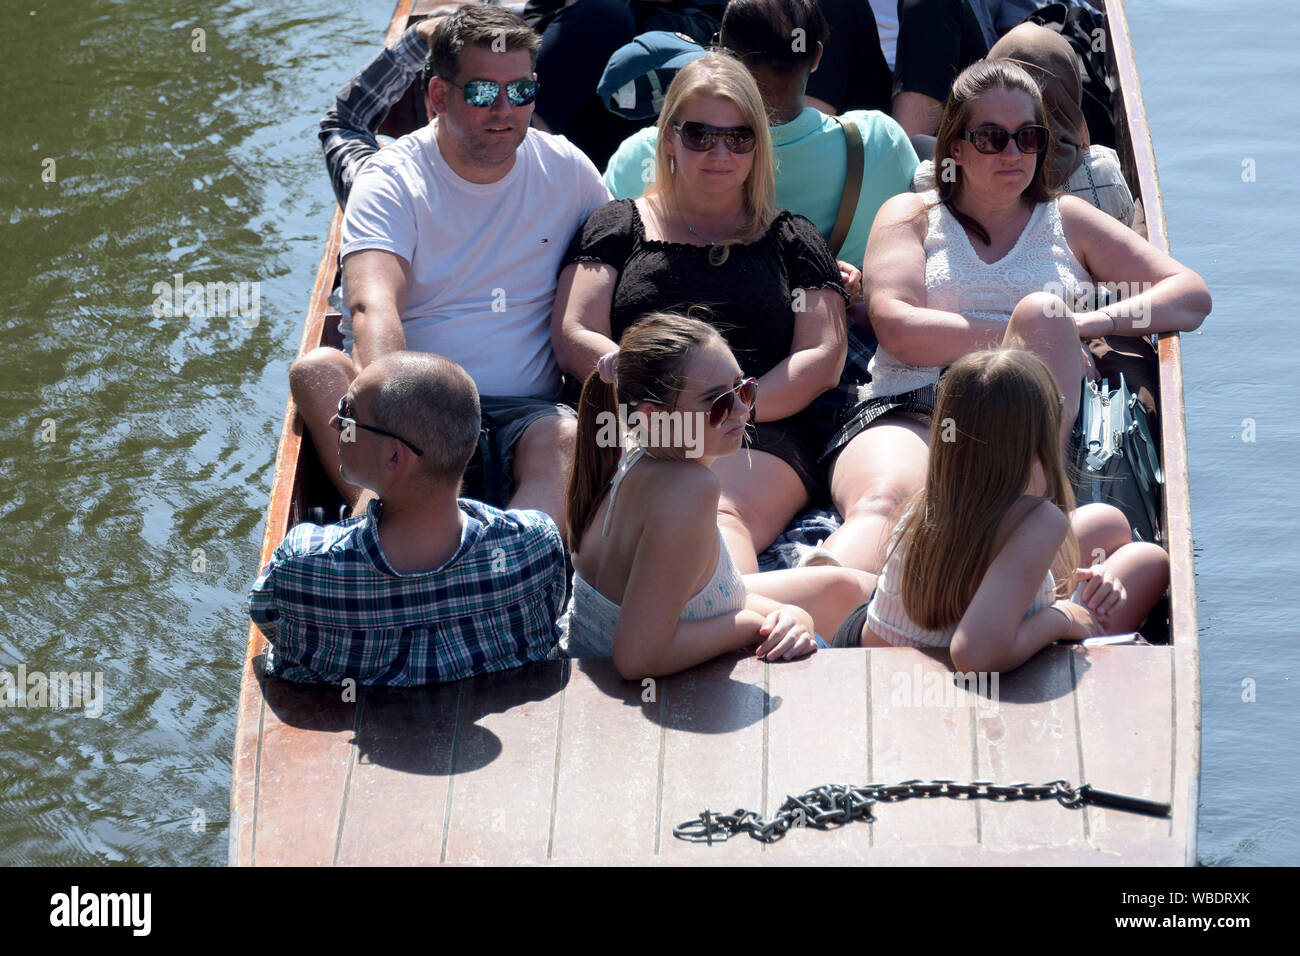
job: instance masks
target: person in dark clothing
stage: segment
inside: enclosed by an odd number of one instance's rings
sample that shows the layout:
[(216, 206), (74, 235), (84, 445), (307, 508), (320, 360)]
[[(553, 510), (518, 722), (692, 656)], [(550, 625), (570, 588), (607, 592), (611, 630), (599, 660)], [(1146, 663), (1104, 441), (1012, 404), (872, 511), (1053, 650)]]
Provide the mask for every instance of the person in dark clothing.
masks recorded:
[(602, 168), (622, 140), (646, 124), (622, 118), (607, 110), (595, 90), (611, 54), (641, 33), (659, 30), (683, 33), (702, 44), (709, 45), (717, 31), (725, 0), (528, 0), (522, 16), (542, 38), (537, 69), (540, 82), (534, 122), (540, 128), (565, 136)]

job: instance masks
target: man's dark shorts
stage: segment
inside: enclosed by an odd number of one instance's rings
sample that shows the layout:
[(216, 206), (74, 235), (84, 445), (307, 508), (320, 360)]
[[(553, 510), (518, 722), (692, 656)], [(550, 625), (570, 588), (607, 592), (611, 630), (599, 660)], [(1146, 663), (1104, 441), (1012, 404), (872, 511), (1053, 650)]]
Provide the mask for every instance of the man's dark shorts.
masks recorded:
[(467, 468), (461, 494), (503, 509), (516, 490), (512, 470), (515, 446), (528, 427), (538, 420), (550, 416), (576, 418), (575, 411), (555, 400), (537, 397), (512, 397), (480, 396), (483, 429), (480, 434), (479, 445)]

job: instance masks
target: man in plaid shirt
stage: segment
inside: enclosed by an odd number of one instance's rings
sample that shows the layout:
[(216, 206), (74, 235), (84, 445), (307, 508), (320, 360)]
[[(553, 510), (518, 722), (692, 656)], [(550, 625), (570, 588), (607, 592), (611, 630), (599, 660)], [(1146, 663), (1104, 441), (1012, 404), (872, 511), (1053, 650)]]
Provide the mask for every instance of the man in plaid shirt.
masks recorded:
[(364, 684), (405, 686), (444, 681), (515, 667), (544, 658), (556, 644), (565, 591), (564, 546), (552, 519), (538, 511), (505, 511), (458, 496), (464, 469), (477, 445), (480, 428), (479, 400), (473, 381), (459, 365), (442, 356), (404, 351), (387, 354), (367, 367), (352, 382), (331, 422), (337, 431), (340, 469), (345, 479), (378, 494), (365, 513), (333, 526), (299, 524), (290, 531), (250, 590), (250, 616), (269, 641), (266, 674), (292, 681), (337, 683), (349, 678)]

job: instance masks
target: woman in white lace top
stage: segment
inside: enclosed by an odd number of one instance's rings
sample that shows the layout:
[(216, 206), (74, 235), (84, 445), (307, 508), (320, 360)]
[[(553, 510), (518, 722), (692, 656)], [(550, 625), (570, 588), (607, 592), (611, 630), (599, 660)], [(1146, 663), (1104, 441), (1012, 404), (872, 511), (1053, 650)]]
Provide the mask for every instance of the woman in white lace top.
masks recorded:
[[(945, 156), (934, 192), (898, 195), (881, 206), (872, 229), (863, 268), (870, 318), (880, 344), (870, 368), (873, 377), (828, 448), (832, 497), (846, 522), (824, 545), (843, 564), (878, 573), (900, 503), (922, 486), (928, 457), (929, 425), (939, 378), (946, 367), (964, 354), (999, 345), (1029, 349), (1045, 360), (1063, 394), (1062, 445), (1078, 412), (1083, 376), (1091, 370), (1082, 341), (1110, 334), (1133, 335), (1197, 328), (1211, 309), (1210, 293), (1200, 277), (1108, 215), (1072, 195), (1057, 196), (1047, 187), (1042, 159), (1051, 140), (1039, 87), (1021, 67), (1005, 60), (976, 62), (956, 78), (939, 128), (935, 156)], [(1095, 288), (1102, 284), (1118, 290), (1117, 301), (1098, 309)]]

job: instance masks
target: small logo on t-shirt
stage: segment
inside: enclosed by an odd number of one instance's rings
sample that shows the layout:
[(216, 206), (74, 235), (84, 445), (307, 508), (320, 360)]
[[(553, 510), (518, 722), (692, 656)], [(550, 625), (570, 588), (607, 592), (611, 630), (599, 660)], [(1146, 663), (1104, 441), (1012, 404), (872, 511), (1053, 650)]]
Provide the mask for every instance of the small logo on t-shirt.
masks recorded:
[(549, 242), (549, 238), (545, 237), (544, 237), (539, 241), (544, 244)]

